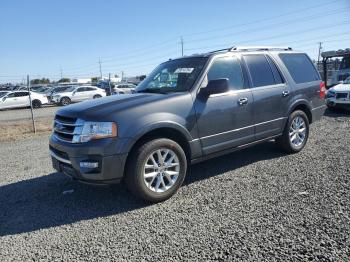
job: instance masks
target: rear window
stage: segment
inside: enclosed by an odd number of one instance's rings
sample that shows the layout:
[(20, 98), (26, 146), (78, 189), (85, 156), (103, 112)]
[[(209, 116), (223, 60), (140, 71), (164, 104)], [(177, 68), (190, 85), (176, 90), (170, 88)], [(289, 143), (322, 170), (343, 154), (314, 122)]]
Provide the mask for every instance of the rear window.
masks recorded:
[(309, 58), (306, 54), (280, 54), (279, 56), (287, 68), (293, 79), (297, 84), (315, 81), (320, 80), (319, 74)]

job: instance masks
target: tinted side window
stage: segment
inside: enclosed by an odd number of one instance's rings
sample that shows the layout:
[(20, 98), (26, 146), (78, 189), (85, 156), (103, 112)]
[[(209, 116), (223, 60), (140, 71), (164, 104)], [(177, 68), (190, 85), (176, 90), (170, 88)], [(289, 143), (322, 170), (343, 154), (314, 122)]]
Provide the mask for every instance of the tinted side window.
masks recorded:
[(22, 97), (30, 95), (27, 93), (29, 92), (17, 92), (19, 93), (15, 93), (16, 98), (17, 97)]
[(90, 87), (86, 87), (86, 91), (95, 91), (97, 89)]
[(15, 93), (10, 93), (12, 94), (7, 95), (7, 98), (14, 98), (15, 97)]
[(272, 70), (274, 76), (275, 82), (276, 84), (280, 84), (285, 82), (283, 78), (274, 61), (268, 56), (267, 57), (267, 58), (270, 64), (270, 66)]
[(279, 56), (287, 68), (296, 84), (310, 82), (320, 80), (319, 75), (316, 70), (314, 66), (309, 58), (306, 54), (280, 54)]
[(273, 74), (270, 66), (265, 56), (266, 55), (245, 55), (244, 58), (247, 64), (252, 79), (253, 85), (253, 87), (258, 87), (263, 86), (274, 85), (275, 83), (274, 75)]
[(207, 75), (208, 79), (208, 81), (213, 80), (224, 78), (228, 78), (229, 80), (230, 89), (237, 90), (237, 89), (241, 89), (244, 87), (244, 83), (241, 66), (237, 58), (231, 57), (224, 57), (222, 58), (217, 58), (213, 63)]
[(85, 88), (79, 88), (78, 87), (77, 92), (84, 92), (85, 90)]

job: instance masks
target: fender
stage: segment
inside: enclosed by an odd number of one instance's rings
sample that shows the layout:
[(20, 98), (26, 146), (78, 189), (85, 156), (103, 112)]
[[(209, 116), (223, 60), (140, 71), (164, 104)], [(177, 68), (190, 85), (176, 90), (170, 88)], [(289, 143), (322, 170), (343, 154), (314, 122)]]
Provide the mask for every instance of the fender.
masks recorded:
[(141, 137), (150, 132), (157, 129), (162, 128), (170, 128), (175, 130), (179, 132), (185, 137), (188, 142), (192, 141), (193, 139), (189, 131), (183, 126), (175, 122), (171, 121), (162, 121), (160, 122), (150, 123), (139, 129), (134, 134), (132, 139), (129, 139), (125, 146), (127, 152), (130, 152), (131, 149), (134, 145)]
[(300, 105), (303, 105), (307, 107), (310, 111), (311, 113), (312, 109), (312, 108), (309, 102), (305, 99), (298, 99), (294, 101), (290, 104), (290, 105), (288, 109), (288, 117), (291, 114), (294, 109), (295, 108)]

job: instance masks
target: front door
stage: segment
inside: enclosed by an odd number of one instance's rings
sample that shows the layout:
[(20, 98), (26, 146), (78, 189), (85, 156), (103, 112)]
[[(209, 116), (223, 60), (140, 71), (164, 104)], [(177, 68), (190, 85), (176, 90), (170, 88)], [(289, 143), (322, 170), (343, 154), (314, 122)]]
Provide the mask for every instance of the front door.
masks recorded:
[(245, 88), (247, 86), (241, 65), (240, 60), (234, 56), (225, 56), (215, 58), (212, 62), (201, 86), (203, 89), (207, 85), (208, 81), (225, 78), (229, 79), (229, 91), (225, 93), (206, 96), (203, 92), (199, 91), (195, 101), (195, 107), (197, 118), (198, 132), (204, 156), (206, 155), (248, 143), (254, 140), (253, 111), (253, 97), (251, 91)]

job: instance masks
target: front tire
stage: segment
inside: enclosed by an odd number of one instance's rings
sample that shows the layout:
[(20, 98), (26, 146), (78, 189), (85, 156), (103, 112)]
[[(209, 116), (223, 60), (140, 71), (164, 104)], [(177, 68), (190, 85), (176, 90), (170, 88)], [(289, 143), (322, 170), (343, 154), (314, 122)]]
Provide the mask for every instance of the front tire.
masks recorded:
[(295, 153), (299, 152), (303, 149), (307, 142), (309, 135), (309, 122), (307, 117), (305, 113), (301, 110), (297, 110), (292, 113), (289, 117), (284, 130), (282, 136), (276, 139), (277, 144), (285, 151), (289, 153)]
[(62, 97), (64, 98), (61, 98), (60, 103), (60, 105), (65, 106), (69, 105), (70, 103), (71, 105), (71, 101), (70, 98), (66, 97)]
[(41, 107), (42, 105), (41, 101), (39, 100), (33, 100), (32, 103), (32, 107), (36, 109)]
[(149, 141), (135, 149), (130, 156), (126, 168), (125, 182), (129, 191), (133, 193), (136, 196), (150, 202), (155, 203), (163, 201), (175, 194), (182, 184), (185, 178), (187, 170), (187, 161), (186, 156), (181, 146), (174, 141), (169, 139), (162, 138)]

